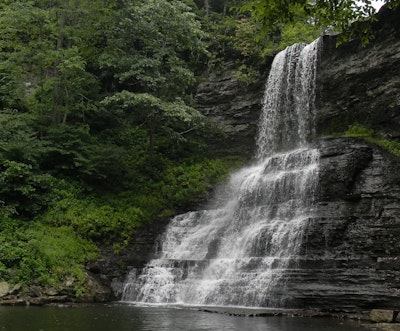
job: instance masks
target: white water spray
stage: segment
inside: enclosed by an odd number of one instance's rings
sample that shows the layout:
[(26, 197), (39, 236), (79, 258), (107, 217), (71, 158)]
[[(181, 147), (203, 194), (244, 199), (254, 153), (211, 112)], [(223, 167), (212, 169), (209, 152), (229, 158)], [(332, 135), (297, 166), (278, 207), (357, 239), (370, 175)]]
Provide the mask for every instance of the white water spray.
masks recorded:
[(313, 215), (313, 199), (317, 183), (319, 154), (318, 150), (306, 147), (314, 135), (313, 127), (316, 71), (319, 40), (309, 45), (297, 44), (287, 48), (275, 57), (266, 86), (257, 145), (256, 164), (242, 169), (233, 174), (223, 190), (224, 196), (215, 199), (224, 203), (209, 210), (192, 212), (177, 216), (170, 223), (162, 239), (161, 251), (158, 258), (150, 261), (142, 271), (133, 269), (126, 280), (122, 300), (149, 303), (170, 303), (200, 305), (221, 305), (259, 307), (281, 307), (285, 305), (285, 271), (299, 256), (307, 222)]

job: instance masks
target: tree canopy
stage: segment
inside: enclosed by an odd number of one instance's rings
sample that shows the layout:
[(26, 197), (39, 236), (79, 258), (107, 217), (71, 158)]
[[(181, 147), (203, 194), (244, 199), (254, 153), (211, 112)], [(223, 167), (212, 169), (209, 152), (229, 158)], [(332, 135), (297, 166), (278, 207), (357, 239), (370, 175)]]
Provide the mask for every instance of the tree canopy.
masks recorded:
[[(277, 29), (286, 23), (294, 21), (301, 10), (309, 19), (309, 23), (321, 27), (326, 30), (331, 30), (342, 33), (340, 38), (343, 40), (347, 38), (355, 37), (360, 37), (363, 42), (367, 42), (370, 36), (368, 24), (360, 25), (354, 25), (350, 28), (353, 23), (359, 21), (364, 21), (366, 17), (373, 19), (376, 11), (371, 0), (291, 0), (285, 1), (263, 0), (247, 0), (242, 7), (242, 11), (250, 11), (254, 19), (262, 23), (266, 29)], [(400, 0), (388, 0), (384, 2), (390, 7), (399, 6)]]
[[(200, 71), (205, 69), (210, 55), (207, 49), (208, 34), (202, 23), (204, 17), (193, 1), (187, 0), (0, 0), (0, 279), (15, 283), (55, 284), (68, 277), (75, 278), (77, 292), (82, 290), (82, 263), (95, 255), (96, 245), (100, 243), (117, 250), (125, 246), (137, 227), (150, 220), (163, 218), (202, 198), (212, 186), (223, 178), (232, 161), (215, 158), (204, 146), (205, 118), (196, 110), (192, 95)], [(48, 247), (68, 245), (68, 254)], [(66, 272), (61, 271), (63, 263), (70, 266)]]

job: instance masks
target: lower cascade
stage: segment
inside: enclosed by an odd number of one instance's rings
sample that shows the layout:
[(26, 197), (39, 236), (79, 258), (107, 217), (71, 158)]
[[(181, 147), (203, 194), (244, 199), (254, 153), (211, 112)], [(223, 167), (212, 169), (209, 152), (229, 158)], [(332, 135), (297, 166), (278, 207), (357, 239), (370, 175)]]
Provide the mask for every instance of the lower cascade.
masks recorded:
[(143, 270), (132, 269), (125, 282), (122, 300), (131, 302), (200, 305), (211, 305), (259, 307), (284, 307), (288, 298), (285, 291), (285, 276), (301, 256), (304, 233), (310, 219), (315, 214), (314, 197), (318, 182), (319, 150), (308, 147), (313, 138), (313, 123), (315, 91), (315, 79), (320, 39), (308, 45), (296, 44), (287, 48), (275, 57), (266, 85), (257, 143), (258, 151), (253, 164), (234, 173), (226, 184), (220, 187), (214, 198), (215, 202), (207, 210), (191, 212), (176, 216), (170, 223), (162, 238), (157, 258), (150, 261)]

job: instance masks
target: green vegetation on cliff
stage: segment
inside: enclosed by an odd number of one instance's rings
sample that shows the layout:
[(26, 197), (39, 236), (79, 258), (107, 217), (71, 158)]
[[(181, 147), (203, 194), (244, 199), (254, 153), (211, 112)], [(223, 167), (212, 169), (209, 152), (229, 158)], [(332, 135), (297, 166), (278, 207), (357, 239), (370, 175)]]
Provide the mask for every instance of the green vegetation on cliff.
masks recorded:
[(375, 132), (371, 129), (363, 125), (355, 123), (357, 124), (350, 125), (348, 129), (344, 134), (344, 136), (349, 137), (359, 137), (364, 139), (369, 142), (379, 146), (394, 155), (400, 158), (400, 142), (383, 137), (381, 134)]

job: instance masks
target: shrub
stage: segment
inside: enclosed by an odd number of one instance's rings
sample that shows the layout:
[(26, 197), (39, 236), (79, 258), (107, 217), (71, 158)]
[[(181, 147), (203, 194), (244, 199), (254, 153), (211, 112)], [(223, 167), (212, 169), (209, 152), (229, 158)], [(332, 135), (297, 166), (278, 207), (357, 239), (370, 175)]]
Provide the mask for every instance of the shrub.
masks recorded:
[(73, 279), (75, 288), (76, 294), (82, 293), (86, 279), (85, 273), (83, 267), (85, 262), (97, 257), (98, 251), (95, 245), (89, 241), (79, 237), (69, 227), (56, 227), (48, 226), (35, 222), (28, 227), (17, 222), (10, 220), (1, 224), (4, 226), (0, 232), (0, 279), (15, 283), (30, 284), (34, 282), (44, 286), (57, 286), (63, 283), (68, 278)]
[(394, 155), (400, 158), (400, 142), (395, 141), (387, 139), (383, 137), (378, 133), (374, 133), (374, 130), (371, 129), (359, 124), (354, 124), (348, 127), (350, 128), (343, 134), (347, 137), (362, 137), (367, 141), (377, 145), (383, 148)]
[(86, 277), (83, 268), (84, 263), (98, 256), (98, 250), (94, 244), (76, 235), (70, 227), (56, 227), (46, 226), (42, 224), (36, 223), (34, 227), (29, 228), (26, 232), (27, 242), (27, 247), (30, 253), (21, 260), (20, 267), (20, 272), (24, 275), (25, 279), (37, 279), (44, 285), (50, 285), (55, 286), (69, 278), (73, 279), (76, 293), (78, 296), (82, 292), (85, 285)]
[(349, 126), (347, 131), (345, 132), (345, 136), (350, 137), (372, 137), (374, 133), (374, 131), (373, 130), (362, 125), (357, 123), (356, 123)]
[(12, 210), (22, 216), (30, 217), (33, 216), (46, 207), (52, 199), (51, 194), (54, 184), (54, 179), (52, 176), (45, 174), (39, 174), (34, 172), (31, 165), (14, 161), (5, 160), (0, 165), (0, 199), (3, 203), (4, 207), (7, 207), (9, 214)]
[(42, 219), (47, 223), (56, 226), (67, 226), (72, 228), (77, 235), (87, 239), (111, 245), (115, 243), (127, 241), (133, 234), (135, 229), (141, 222), (143, 215), (142, 209), (132, 206), (114, 206), (108, 202), (92, 197), (83, 198), (79, 197), (71, 197), (63, 199), (54, 204), (52, 208)]

